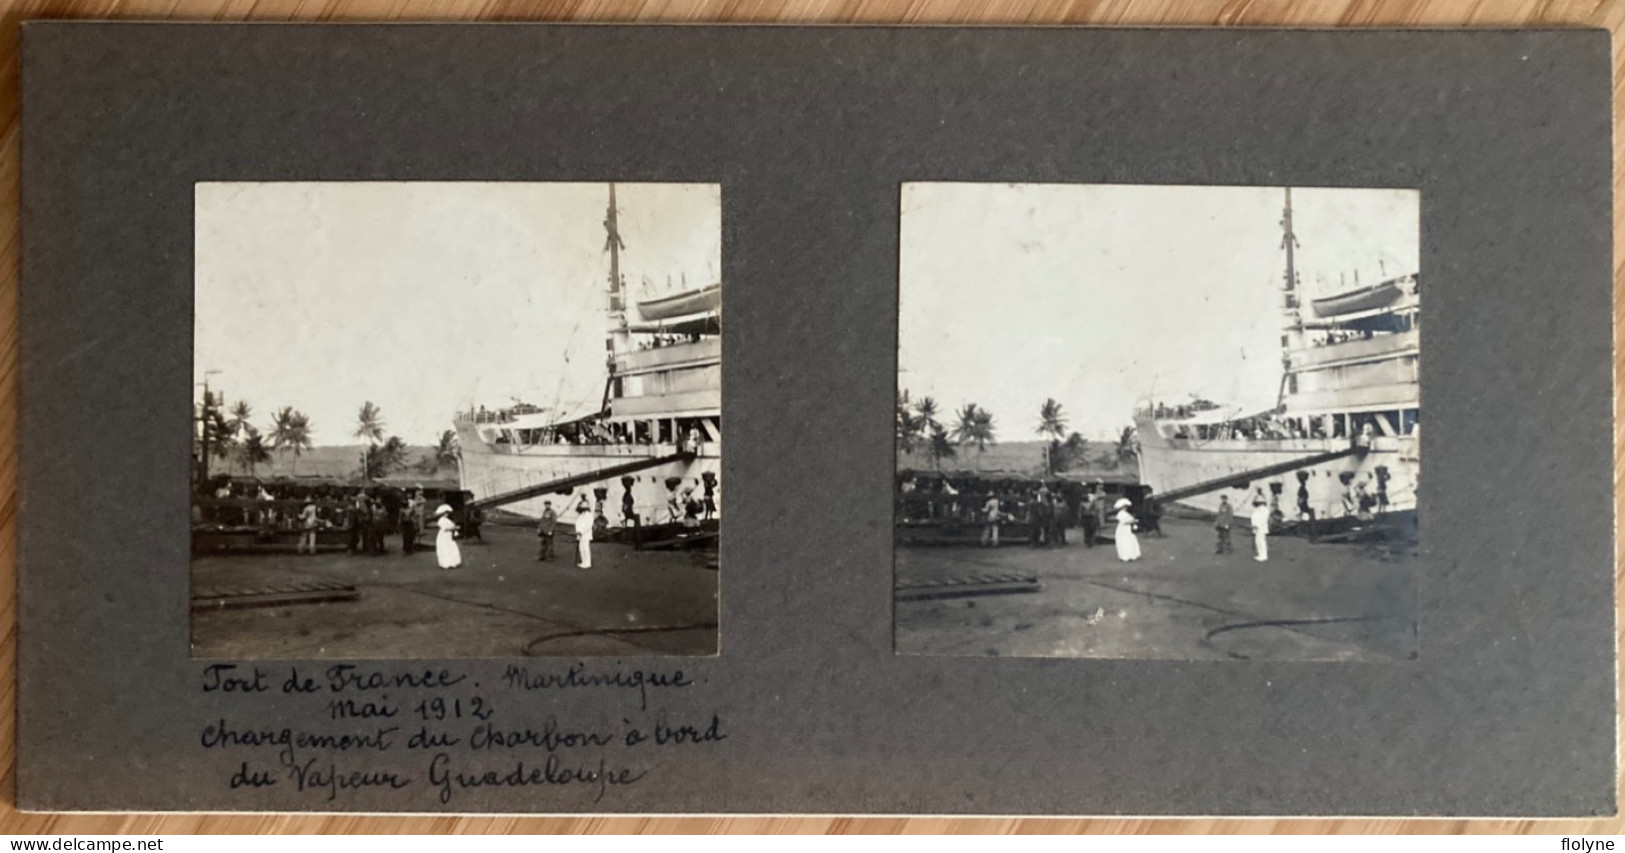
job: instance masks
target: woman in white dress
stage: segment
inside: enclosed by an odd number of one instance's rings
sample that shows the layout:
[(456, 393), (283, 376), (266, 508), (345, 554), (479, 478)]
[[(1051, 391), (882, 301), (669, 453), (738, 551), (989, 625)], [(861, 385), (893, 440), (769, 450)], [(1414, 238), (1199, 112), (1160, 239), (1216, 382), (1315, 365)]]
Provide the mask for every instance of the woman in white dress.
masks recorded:
[(443, 503), (435, 512), (438, 530), (436, 541), (436, 550), (438, 563), (441, 569), (453, 569), (461, 567), (461, 553), (453, 535), (458, 525), (450, 519), (451, 508)]
[(1137, 538), (1133, 530), (1134, 517), (1130, 510), (1130, 501), (1120, 497), (1113, 506), (1116, 511), (1115, 547), (1120, 561), (1133, 561), (1141, 559), (1141, 551)]

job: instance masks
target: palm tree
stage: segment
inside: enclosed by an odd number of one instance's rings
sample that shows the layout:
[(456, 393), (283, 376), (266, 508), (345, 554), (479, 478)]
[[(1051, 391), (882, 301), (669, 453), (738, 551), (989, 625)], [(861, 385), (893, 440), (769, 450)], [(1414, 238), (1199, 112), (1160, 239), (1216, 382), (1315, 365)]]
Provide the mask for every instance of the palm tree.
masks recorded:
[(977, 447), (979, 453), (985, 452), (986, 446), (996, 443), (996, 429), (993, 416), (987, 410), (977, 407), (975, 421), (975, 430), (972, 441)]
[(380, 448), (378, 455), (387, 471), (404, 466), (408, 447), (404, 440), (398, 436), (390, 436)]
[(956, 421), (951, 431), (951, 436), (956, 443), (965, 444), (970, 442), (975, 431), (975, 424), (978, 407), (973, 403), (966, 403), (961, 409), (956, 412)]
[(438, 443), (434, 449), (432, 459), (437, 469), (441, 467), (456, 467), (460, 459), (460, 443), (455, 430), (447, 429), (441, 434)]
[(229, 423), (233, 435), (238, 435), (251, 428), (250, 422), (252, 415), (252, 409), (250, 405), (240, 400), (231, 407)]
[(233, 455), (236, 443), (233, 431), (229, 422), (218, 407), (210, 407), (205, 423), (205, 429), (209, 431), (210, 445), (210, 455), (223, 460), (229, 460)]
[(384, 422), (381, 415), (381, 409), (369, 401), (364, 403), (357, 416), (357, 428), (353, 434), (357, 438), (365, 439), (371, 444), (383, 442), (384, 438)]
[(974, 445), (978, 450), (978, 469), (981, 455), (985, 452), (986, 446), (996, 443), (996, 429), (993, 416), (989, 412), (973, 403), (967, 403), (958, 411), (953, 436), (956, 441), (963, 445)]
[(931, 431), (927, 451), (933, 462), (934, 467), (940, 474), (941, 468), (941, 461), (945, 458), (953, 458), (958, 455), (955, 446), (941, 425), (936, 425)]
[(287, 437), (283, 446), (293, 451), (295, 459), (292, 471), (295, 475), (297, 471), (297, 462), (303, 450), (312, 449), (311, 424), (307, 415), (290, 409), (287, 427)]
[(1064, 413), (1062, 405), (1050, 397), (1041, 405), (1040, 414), (1040, 420), (1037, 427), (1038, 434), (1050, 436), (1058, 440), (1066, 435), (1068, 419)]
[(257, 472), (257, 465), (270, 462), (272, 458), (270, 453), (268, 444), (262, 434), (250, 424), (243, 427), (245, 434), (239, 444), (238, 451), (239, 458), (250, 475), (254, 476)]
[(1036, 430), (1039, 435), (1050, 439), (1046, 447), (1046, 474), (1051, 474), (1060, 469), (1056, 457), (1060, 447), (1060, 439), (1066, 435), (1068, 420), (1062, 410), (1062, 406), (1052, 398), (1048, 398), (1041, 406), (1040, 417)]
[(928, 432), (934, 431), (942, 426), (937, 419), (939, 408), (937, 402), (931, 397), (927, 396), (919, 400), (915, 405), (915, 411), (921, 423), (922, 428)]
[(923, 428), (922, 420), (913, 414), (910, 404), (908, 391), (905, 389), (900, 395), (896, 409), (896, 439), (899, 453), (906, 454), (912, 452), (919, 442)]
[(292, 434), (292, 424), (295, 412), (291, 406), (285, 406), (273, 414), (273, 420), (270, 432), (270, 443), (272, 448), (280, 453), (290, 449)]
[(380, 479), (392, 471), (404, 466), (407, 447), (406, 443), (399, 436), (391, 436), (382, 445), (375, 448), (369, 448), (369, 453), (364, 456), (364, 466), (363, 476), (368, 479)]
[(363, 439), (368, 443), (363, 455), (362, 473), (365, 478), (375, 479), (373, 472), (381, 467), (374, 459), (377, 444), (384, 440), (384, 423), (381, 416), (381, 409), (371, 402), (367, 400), (358, 412), (356, 429), (353, 434), (354, 437)]
[(1056, 443), (1054, 455), (1054, 470), (1058, 472), (1069, 468), (1074, 462), (1086, 459), (1088, 448), (1088, 442), (1078, 432), (1072, 432), (1063, 443)]

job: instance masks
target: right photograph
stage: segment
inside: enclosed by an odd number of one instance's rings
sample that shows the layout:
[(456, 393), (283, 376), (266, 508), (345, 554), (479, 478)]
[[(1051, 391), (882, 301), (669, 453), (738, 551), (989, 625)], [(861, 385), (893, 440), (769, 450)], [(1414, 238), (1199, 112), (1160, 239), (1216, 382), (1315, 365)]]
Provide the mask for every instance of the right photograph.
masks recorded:
[(894, 637), (897, 654), (923, 655), (1210, 660), (1403, 661), (1419, 657), (1417, 575), (1420, 402), (1419, 191), (1409, 189), (1046, 184), (907, 183), (901, 193), (898, 389), (896, 424)]

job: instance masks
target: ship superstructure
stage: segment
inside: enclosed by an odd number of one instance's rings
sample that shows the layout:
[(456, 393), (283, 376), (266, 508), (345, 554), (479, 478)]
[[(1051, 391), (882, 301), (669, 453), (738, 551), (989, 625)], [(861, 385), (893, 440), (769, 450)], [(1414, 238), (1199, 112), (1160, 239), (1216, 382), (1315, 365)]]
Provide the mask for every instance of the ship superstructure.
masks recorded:
[(1415, 511), (1419, 458), (1419, 277), (1414, 272), (1304, 303), (1296, 260), (1299, 245), (1293, 230), (1291, 192), (1287, 189), (1282, 221), (1285, 270), (1280, 298), (1283, 319), (1281, 383), (1276, 407), (1262, 412), (1244, 412), (1199, 398), (1176, 404), (1148, 401), (1135, 412), (1142, 483), (1179, 504), (1215, 512), (1221, 495), (1228, 494), (1239, 514), (1257, 497), (1263, 497), (1287, 521), (1315, 519), (1400, 520)]
[(601, 397), (547, 407), (519, 404), (491, 411), (480, 408), (458, 413), (454, 420), (461, 448), (461, 482), (478, 505), (493, 506), (535, 518), (548, 500), (566, 523), (584, 503), (607, 527), (646, 526), (714, 521), (720, 516), (721, 400), (721, 289), (718, 283), (641, 302), (629, 299), (619, 260), (625, 246), (620, 233), (615, 187), (611, 184), (605, 226), (609, 262), (606, 354)]

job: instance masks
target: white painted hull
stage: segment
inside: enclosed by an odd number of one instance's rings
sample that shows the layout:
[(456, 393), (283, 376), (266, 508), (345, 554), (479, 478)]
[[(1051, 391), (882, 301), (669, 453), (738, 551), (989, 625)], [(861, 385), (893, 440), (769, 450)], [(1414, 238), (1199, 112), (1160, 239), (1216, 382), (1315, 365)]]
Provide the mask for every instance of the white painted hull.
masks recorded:
[[(1150, 424), (1141, 424), (1140, 481), (1154, 489), (1153, 494), (1349, 447), (1348, 439), (1219, 439), (1204, 441), (1160, 438)], [(1418, 474), (1418, 436), (1374, 437), (1371, 452), (1362, 456), (1349, 456), (1301, 470), (1307, 474), (1308, 503), (1319, 519), (1333, 519), (1355, 514), (1361, 493), (1384, 496), (1386, 512), (1415, 511)], [(1280, 484), (1279, 507), (1288, 519), (1298, 518), (1300, 480), (1295, 471), (1252, 482), (1247, 486), (1198, 495), (1176, 503), (1209, 513), (1216, 512), (1221, 496), (1228, 496), (1237, 516), (1245, 516), (1250, 509), (1252, 495), (1259, 489), (1269, 498), (1272, 484)], [(1379, 484), (1379, 466), (1387, 472), (1386, 484)], [(1344, 472), (1352, 475), (1346, 485), (1339, 476)]]
[[(678, 449), (669, 445), (541, 445), (505, 452), (465, 440), (461, 466), (461, 485), (478, 499), (636, 461), (674, 454)], [(700, 455), (689, 462), (674, 461), (630, 474), (634, 509), (644, 525), (663, 524), (672, 520), (668, 502), (674, 492), (666, 486), (669, 478), (680, 479), (674, 493), (680, 497), (685, 489), (692, 488), (694, 497), (703, 501), (705, 493), (704, 474), (710, 472), (719, 484), (714, 493), (717, 510), (711, 517), (720, 518), (720, 441), (703, 444)], [(612, 528), (623, 526), (623, 496), (627, 490), (620, 476), (575, 487), (569, 495), (548, 494), (501, 506), (501, 510), (535, 518), (542, 513), (544, 501), (550, 501), (563, 522), (572, 522), (583, 495), (597, 507), (596, 487), (607, 489), (601, 512)]]

